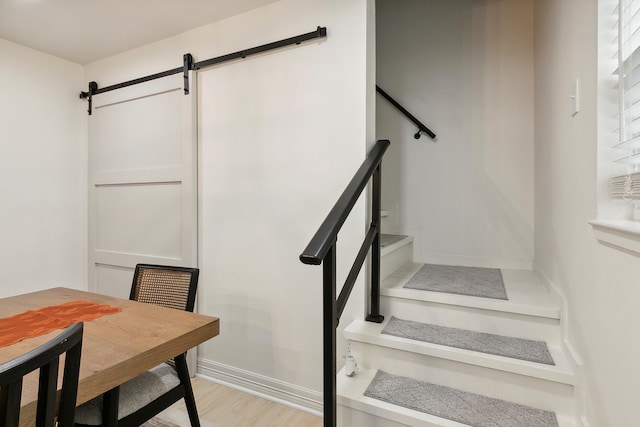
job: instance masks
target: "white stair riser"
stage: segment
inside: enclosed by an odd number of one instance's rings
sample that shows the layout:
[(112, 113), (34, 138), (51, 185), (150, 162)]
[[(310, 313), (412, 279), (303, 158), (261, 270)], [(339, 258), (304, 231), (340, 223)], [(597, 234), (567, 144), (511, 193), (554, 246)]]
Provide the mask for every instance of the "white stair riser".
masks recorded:
[[(392, 411), (381, 411), (370, 406), (366, 408), (362, 411), (352, 408), (347, 405), (338, 405), (337, 418), (337, 423), (338, 427), (468, 427), (467, 425), (444, 419), (441, 419), (436, 422), (431, 422), (396, 413)], [(401, 422), (388, 418), (397, 418), (407, 423)], [(369, 411), (376, 412), (377, 415), (369, 413)]]
[(385, 279), (404, 265), (411, 262), (413, 258), (413, 242), (408, 242), (393, 250), (389, 251), (382, 250), (381, 263), (380, 267), (381, 273), (381, 280)]
[[(413, 418), (393, 411), (380, 410), (380, 408), (372, 405), (365, 407), (360, 410), (352, 408), (348, 405), (354, 405), (354, 401), (343, 404), (339, 403), (337, 407), (337, 423), (338, 427), (468, 427), (467, 425), (444, 419), (442, 419), (437, 422), (431, 422)], [(557, 416), (559, 427), (578, 427), (578, 425), (573, 417)], [(406, 419), (406, 423), (394, 421), (388, 418)]]
[(381, 296), (381, 313), (389, 318), (393, 315), (402, 319), (434, 324), (449, 327), (467, 329), (482, 332), (535, 340), (541, 340), (550, 343), (560, 343), (561, 338), (560, 320), (502, 312), (431, 302), (413, 300), (387, 296)]
[(337, 410), (337, 426), (342, 427), (410, 427), (411, 424), (400, 423), (362, 411), (342, 405), (338, 405)]
[(521, 404), (569, 415), (574, 413), (573, 386), (512, 373), (434, 357), (357, 342), (352, 342), (352, 351), (359, 366), (369, 369), (381, 369), (393, 374), (430, 382)]

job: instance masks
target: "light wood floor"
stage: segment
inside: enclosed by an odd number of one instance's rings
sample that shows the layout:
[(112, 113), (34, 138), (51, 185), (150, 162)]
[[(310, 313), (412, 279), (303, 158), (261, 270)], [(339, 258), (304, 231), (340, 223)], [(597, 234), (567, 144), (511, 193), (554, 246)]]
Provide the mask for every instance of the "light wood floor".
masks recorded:
[[(214, 423), (221, 427), (322, 427), (322, 418), (303, 411), (299, 410), (221, 385), (202, 378), (197, 377), (191, 379), (200, 418)], [(186, 411), (182, 402), (175, 405), (181, 409)]]

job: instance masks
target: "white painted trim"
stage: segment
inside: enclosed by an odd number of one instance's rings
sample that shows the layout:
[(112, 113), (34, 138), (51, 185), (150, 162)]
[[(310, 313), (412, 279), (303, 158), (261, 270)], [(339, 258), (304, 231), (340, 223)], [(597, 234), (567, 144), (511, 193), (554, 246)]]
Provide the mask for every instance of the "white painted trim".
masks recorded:
[[(115, 90), (98, 94), (92, 98), (93, 109), (97, 109), (119, 103), (148, 97), (168, 93), (166, 92), (183, 91), (182, 74), (178, 75), (173, 75), (158, 79), (151, 80), (134, 85), (126, 87), (126, 90)], [(178, 81), (178, 85), (174, 84)], [(190, 79), (190, 82), (194, 81)]]
[(380, 253), (381, 251), (381, 256), (385, 256), (398, 249), (413, 242), (413, 240), (414, 240), (412, 236), (405, 236), (405, 237), (389, 245), (385, 246), (381, 246)]
[(98, 186), (103, 185), (135, 185), (143, 183), (152, 184), (182, 183), (183, 179), (183, 169), (180, 167), (164, 167), (166, 168), (143, 169), (113, 172), (111, 171), (95, 172), (94, 185)]
[(554, 319), (559, 319), (561, 315), (561, 308), (557, 307), (543, 307), (527, 304), (514, 303), (509, 300), (501, 300), (470, 296), (401, 288), (388, 288), (382, 287), (380, 293), (385, 296), (444, 304), (502, 312)]
[(561, 302), (561, 312), (560, 319), (562, 331), (562, 341), (569, 363), (573, 363), (575, 380), (574, 385), (574, 398), (576, 414), (576, 419), (580, 421), (584, 427), (589, 427), (589, 423), (585, 419), (585, 405), (586, 395), (584, 391), (584, 364), (581, 357), (568, 337), (569, 312), (567, 299), (564, 294), (558, 286), (536, 265), (534, 269), (550, 292), (554, 293)]
[(640, 255), (640, 222), (636, 221), (614, 220), (593, 220), (588, 222), (592, 227), (596, 238), (600, 243), (613, 248), (628, 251), (637, 256)]
[(584, 365), (580, 356), (575, 348), (571, 342), (566, 337), (563, 341), (566, 349), (576, 367), (580, 367), (584, 366)]
[(322, 394), (319, 392), (248, 371), (203, 358), (198, 358), (197, 372), (199, 376), (244, 392), (322, 417), (323, 410)]
[[(564, 294), (538, 266), (534, 265), (533, 271), (539, 276), (544, 286), (548, 289), (550, 293), (554, 294), (556, 299), (561, 303), (560, 315), (559, 317), (562, 330), (562, 337), (565, 342), (568, 335), (568, 305), (567, 300)], [(574, 357), (573, 352), (570, 356)]]
[(423, 260), (417, 260), (417, 257), (414, 255), (415, 262), (432, 264), (451, 265), (486, 268), (494, 268), (518, 270), (532, 270), (532, 262), (521, 260), (515, 260), (495, 258), (476, 257), (468, 256), (446, 255), (425, 254), (423, 256)]

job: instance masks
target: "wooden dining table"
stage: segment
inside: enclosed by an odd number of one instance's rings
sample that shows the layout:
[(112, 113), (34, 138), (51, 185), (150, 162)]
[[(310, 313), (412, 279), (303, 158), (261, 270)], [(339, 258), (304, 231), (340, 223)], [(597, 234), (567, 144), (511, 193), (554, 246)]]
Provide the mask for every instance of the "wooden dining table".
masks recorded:
[[(103, 394), (153, 367), (178, 355), (214, 337), (219, 334), (219, 318), (82, 291), (59, 287), (31, 293), (0, 299), (0, 319), (28, 311), (79, 300), (93, 302), (123, 308), (120, 312), (85, 321), (77, 400), (77, 406)], [(37, 398), (37, 372), (25, 377), (21, 407), (20, 426), (34, 426)], [(40, 336), (26, 339), (11, 345), (0, 347), (0, 363), (4, 363), (33, 349), (60, 334), (61, 329)]]

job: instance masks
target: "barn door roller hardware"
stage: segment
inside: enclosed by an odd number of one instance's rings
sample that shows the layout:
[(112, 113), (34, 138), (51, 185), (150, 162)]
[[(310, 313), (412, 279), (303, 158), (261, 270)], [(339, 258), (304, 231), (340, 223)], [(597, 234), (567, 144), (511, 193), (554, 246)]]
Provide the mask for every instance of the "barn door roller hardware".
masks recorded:
[(88, 114), (92, 115), (92, 96), (98, 94), (126, 87), (179, 73), (183, 73), (184, 77), (184, 91), (185, 95), (189, 93), (189, 70), (196, 70), (233, 60), (238, 59), (287, 46), (295, 44), (298, 45), (305, 41), (319, 38), (323, 38), (327, 36), (326, 27), (318, 26), (316, 30), (311, 32), (278, 41), (247, 49), (194, 63), (192, 55), (188, 53), (183, 56), (183, 66), (155, 74), (102, 88), (99, 88), (96, 82), (89, 82), (88, 92), (82, 91), (79, 96), (82, 99), (88, 99)]

